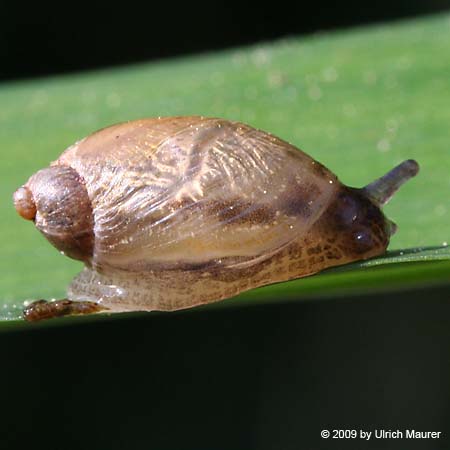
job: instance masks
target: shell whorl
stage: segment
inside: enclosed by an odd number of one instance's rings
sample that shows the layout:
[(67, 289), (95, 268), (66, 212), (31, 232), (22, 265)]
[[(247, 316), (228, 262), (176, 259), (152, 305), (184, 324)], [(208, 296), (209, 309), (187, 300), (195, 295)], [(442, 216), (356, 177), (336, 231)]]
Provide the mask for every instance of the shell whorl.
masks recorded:
[(97, 132), (68, 149), (56, 163), (71, 166), (84, 178), (95, 216), (95, 234), (94, 265), (121, 268), (128, 270), (146, 270), (198, 266), (212, 261), (226, 265), (244, 264), (269, 255), (309, 229), (322, 213), (339, 185), (337, 178), (319, 163), (289, 144), (269, 134), (237, 122), (197, 117), (150, 119), (116, 125)]

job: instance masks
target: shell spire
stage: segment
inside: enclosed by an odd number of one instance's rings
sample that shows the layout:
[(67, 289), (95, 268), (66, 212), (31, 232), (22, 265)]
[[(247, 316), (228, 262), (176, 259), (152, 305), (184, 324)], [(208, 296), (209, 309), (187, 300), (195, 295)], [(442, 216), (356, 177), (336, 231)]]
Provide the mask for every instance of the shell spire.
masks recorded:
[(414, 160), (410, 159), (404, 161), (395, 167), (383, 176), (364, 187), (362, 190), (367, 197), (380, 207), (386, 204), (400, 187), (407, 181), (413, 177), (416, 176), (419, 171), (419, 164)]

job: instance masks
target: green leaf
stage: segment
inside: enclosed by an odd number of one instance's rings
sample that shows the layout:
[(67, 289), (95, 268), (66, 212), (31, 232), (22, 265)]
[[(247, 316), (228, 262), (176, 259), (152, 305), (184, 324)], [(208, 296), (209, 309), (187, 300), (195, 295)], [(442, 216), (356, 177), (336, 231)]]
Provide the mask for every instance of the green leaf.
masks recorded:
[[(415, 248), (420, 250), (397, 250), (377, 259), (332, 270), (316, 276), (255, 290), (238, 297), (241, 302), (261, 302), (278, 297), (286, 299), (345, 293), (355, 289), (371, 291), (383, 284), (387, 290), (410, 284), (449, 283), (449, 221), (450, 157), (448, 135), (450, 92), (448, 81), (450, 70), (450, 14), (436, 17), (299, 39), (295, 38), (207, 55), (45, 79), (0, 84), (0, 146), (2, 154), (0, 197), (2, 257), (0, 261), (0, 321), (17, 320), (25, 299), (64, 297), (65, 288), (81, 265), (58, 254), (31, 225), (17, 216), (11, 202), (11, 194), (33, 173), (58, 157), (62, 150), (75, 141), (97, 129), (116, 122), (151, 116), (197, 114), (240, 120), (273, 133), (293, 143), (326, 165), (348, 185), (363, 186), (405, 159), (416, 159), (422, 168), (418, 177), (406, 184), (384, 210), (400, 227), (391, 244), (390, 249)], [(237, 303), (235, 299), (223, 302), (225, 306)]]

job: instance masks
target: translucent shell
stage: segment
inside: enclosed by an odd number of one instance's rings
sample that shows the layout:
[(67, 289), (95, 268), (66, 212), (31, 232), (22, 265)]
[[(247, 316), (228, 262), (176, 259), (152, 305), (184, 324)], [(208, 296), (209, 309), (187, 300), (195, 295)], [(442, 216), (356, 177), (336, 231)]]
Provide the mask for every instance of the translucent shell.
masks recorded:
[(53, 165), (69, 165), (83, 178), (93, 209), (95, 242), (91, 265), (98, 268), (108, 267), (130, 271), (149, 271), (198, 268), (215, 262), (224, 267), (246, 267), (269, 257), (308, 231), (321, 215), (335, 194), (339, 184), (335, 176), (323, 166), (296, 148), (276, 137), (238, 122), (198, 117), (171, 118), (138, 120), (109, 127), (94, 133), (66, 150)]

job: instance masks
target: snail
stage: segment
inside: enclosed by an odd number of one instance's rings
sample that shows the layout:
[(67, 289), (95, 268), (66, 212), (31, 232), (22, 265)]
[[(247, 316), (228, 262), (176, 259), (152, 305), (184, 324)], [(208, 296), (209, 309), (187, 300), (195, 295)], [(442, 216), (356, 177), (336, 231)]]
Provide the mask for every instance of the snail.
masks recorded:
[(222, 300), (259, 286), (311, 275), (326, 268), (383, 254), (397, 226), (383, 215), (381, 208), (401, 185), (418, 172), (418, 164), (412, 160), (405, 161), (377, 180), (360, 189), (344, 186), (331, 171), (292, 145), (273, 135), (236, 121), (191, 116), (146, 119), (117, 124), (93, 133), (68, 148), (47, 168), (38, 171), (14, 193), (14, 205), (20, 216), (35, 223), (37, 228), (61, 253), (83, 262), (85, 266), (68, 287), (67, 300), (34, 301), (24, 309), (24, 318), (29, 321), (74, 314), (158, 310), (171, 311)]

